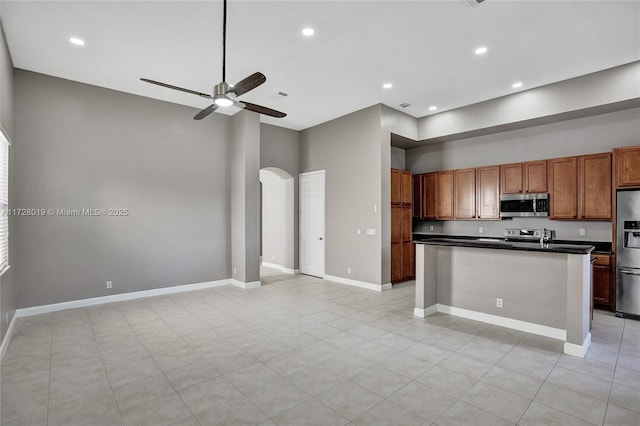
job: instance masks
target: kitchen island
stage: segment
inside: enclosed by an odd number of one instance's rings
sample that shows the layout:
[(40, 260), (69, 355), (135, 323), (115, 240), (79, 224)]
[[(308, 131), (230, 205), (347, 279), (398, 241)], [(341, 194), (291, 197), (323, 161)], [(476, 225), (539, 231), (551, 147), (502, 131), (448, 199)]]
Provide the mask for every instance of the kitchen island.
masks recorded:
[(564, 341), (564, 352), (571, 355), (584, 357), (589, 347), (591, 339), (590, 328), (591, 296), (590, 273), (590, 255), (593, 245), (543, 244), (536, 242), (512, 242), (500, 240), (474, 240), (466, 238), (445, 237), (433, 238), (416, 238), (416, 299), (414, 315), (424, 317), (436, 312), (441, 312), (553, 338)]

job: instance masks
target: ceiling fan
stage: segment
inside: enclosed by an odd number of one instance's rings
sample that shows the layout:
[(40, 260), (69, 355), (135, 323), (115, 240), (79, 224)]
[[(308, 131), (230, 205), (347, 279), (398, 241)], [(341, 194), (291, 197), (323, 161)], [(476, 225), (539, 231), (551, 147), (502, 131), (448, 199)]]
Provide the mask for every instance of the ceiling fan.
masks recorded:
[(194, 116), (194, 120), (200, 120), (206, 117), (220, 107), (234, 106), (262, 114), (278, 118), (284, 118), (286, 114), (276, 110), (244, 101), (239, 101), (236, 98), (252, 90), (265, 82), (266, 78), (263, 73), (257, 72), (247, 77), (234, 85), (231, 85), (226, 82), (226, 31), (227, 9), (227, 0), (224, 0), (223, 7), (223, 45), (222, 82), (215, 86), (213, 95), (207, 94), (157, 81), (145, 78), (139, 79), (145, 82), (180, 91), (197, 95), (204, 98), (213, 99), (213, 104), (204, 109)]

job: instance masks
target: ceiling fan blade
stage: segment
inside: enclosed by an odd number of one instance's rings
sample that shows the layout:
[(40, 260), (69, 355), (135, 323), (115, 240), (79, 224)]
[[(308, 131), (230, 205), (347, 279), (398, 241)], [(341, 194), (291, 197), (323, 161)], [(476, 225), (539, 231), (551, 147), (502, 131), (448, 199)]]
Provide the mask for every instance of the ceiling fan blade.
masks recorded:
[(229, 91), (235, 92), (238, 97), (245, 93), (257, 87), (262, 84), (266, 81), (266, 77), (260, 72), (256, 72), (242, 80), (233, 86)]
[(197, 114), (194, 116), (194, 120), (201, 120), (209, 115), (213, 112), (219, 107), (215, 103), (211, 105), (202, 110)]
[(210, 99), (214, 98), (211, 95), (176, 86), (144, 78), (140, 78), (140, 80), (149, 83), (176, 90), (188, 93), (193, 94), (206, 98)]
[(244, 101), (242, 101), (245, 109), (262, 114), (267, 115), (278, 118), (287, 117), (285, 113), (275, 110), (262, 106)]

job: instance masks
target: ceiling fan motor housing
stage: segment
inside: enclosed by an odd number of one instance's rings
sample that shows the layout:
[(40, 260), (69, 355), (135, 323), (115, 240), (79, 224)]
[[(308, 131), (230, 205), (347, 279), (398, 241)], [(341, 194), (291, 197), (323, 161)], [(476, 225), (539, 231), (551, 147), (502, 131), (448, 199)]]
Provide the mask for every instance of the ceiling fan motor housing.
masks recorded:
[(226, 96), (227, 92), (229, 91), (229, 87), (228, 83), (224, 82), (215, 85), (214, 88), (214, 97), (222, 96)]

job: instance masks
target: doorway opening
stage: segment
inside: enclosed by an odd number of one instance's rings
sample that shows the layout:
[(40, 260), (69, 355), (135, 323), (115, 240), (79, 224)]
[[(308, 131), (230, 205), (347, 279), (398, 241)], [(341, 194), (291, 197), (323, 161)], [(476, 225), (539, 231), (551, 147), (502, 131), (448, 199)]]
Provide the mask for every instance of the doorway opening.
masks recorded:
[(277, 167), (268, 167), (260, 170), (261, 198), (261, 280), (265, 285), (284, 274), (290, 275), (295, 273), (295, 236), (294, 229), (295, 225), (294, 186), (294, 178), (287, 172)]

